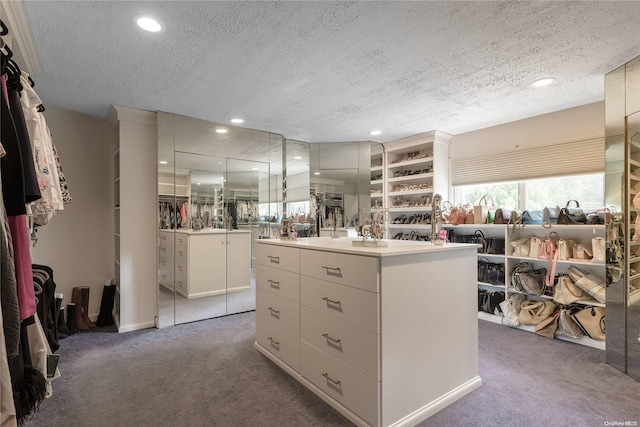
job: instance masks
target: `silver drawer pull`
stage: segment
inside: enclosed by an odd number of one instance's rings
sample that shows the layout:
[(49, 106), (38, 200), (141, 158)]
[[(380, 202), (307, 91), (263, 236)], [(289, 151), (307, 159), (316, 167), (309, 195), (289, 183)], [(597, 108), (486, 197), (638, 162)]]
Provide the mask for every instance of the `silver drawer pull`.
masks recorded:
[(341, 306), (341, 302), (340, 301), (336, 301), (332, 300), (327, 297), (322, 297), (322, 300), (326, 301), (328, 303), (336, 305)]
[(268, 337), (268, 339), (273, 345), (278, 346), (279, 346), (279, 341), (275, 341), (272, 337)]
[(326, 378), (326, 379), (330, 381), (334, 384), (336, 385), (340, 385), (340, 380), (335, 380), (331, 378), (328, 374), (329, 373), (322, 373), (322, 376)]
[(272, 307), (268, 307), (268, 309), (272, 314), (279, 315), (279, 310), (272, 309), (274, 308)]
[(322, 268), (327, 270), (327, 273), (329, 273), (329, 271), (334, 271), (338, 273), (338, 274), (342, 274), (341, 273), (340, 267), (338, 267), (324, 266), (323, 264)]
[(268, 282), (269, 282), (271, 287), (279, 289), (280, 287), (280, 282), (269, 279)]
[(330, 336), (326, 333), (323, 333), (322, 336), (326, 338), (326, 339), (336, 343), (341, 344), (341, 340), (340, 339), (336, 339)]
[(280, 261), (280, 257), (278, 256), (269, 256), (267, 257), (271, 260), (269, 261), (273, 263), (278, 263), (278, 265)]

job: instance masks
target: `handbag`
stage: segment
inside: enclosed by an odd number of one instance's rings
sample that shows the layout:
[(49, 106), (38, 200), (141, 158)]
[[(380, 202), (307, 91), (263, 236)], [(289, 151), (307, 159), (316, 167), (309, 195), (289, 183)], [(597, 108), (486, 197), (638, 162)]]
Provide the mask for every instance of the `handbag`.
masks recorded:
[(486, 292), (483, 300), (482, 311), (490, 314), (499, 315), (498, 307), (501, 302), (505, 300), (505, 293), (501, 291), (495, 291), (493, 292)]
[(592, 239), (592, 249), (593, 257), (591, 262), (596, 263), (605, 263), (606, 255), (606, 240), (602, 237), (596, 237)]
[(539, 253), (537, 258), (542, 259), (553, 259), (557, 250), (557, 243), (559, 239), (559, 235), (555, 232), (551, 232), (547, 238), (541, 242)]
[(522, 224), (539, 224), (537, 225), (542, 224), (542, 215), (543, 211), (541, 210), (526, 210), (522, 212)]
[(488, 266), (491, 262), (486, 258), (482, 258), (478, 259), (477, 263), (478, 275), (478, 279), (476, 279), (480, 282), (488, 283)]
[[(559, 214), (557, 223), (562, 225), (579, 224), (587, 224), (587, 219), (577, 200), (571, 200), (566, 203), (566, 206), (561, 209)], [(576, 207), (570, 207), (571, 202), (575, 202)]]
[(503, 208), (498, 208), (495, 212), (494, 220), (494, 224), (509, 224), (511, 216), (511, 212), (507, 209)]
[(569, 276), (564, 275), (559, 277), (556, 286), (554, 287), (553, 300), (560, 304), (567, 305), (578, 301), (590, 299), (590, 295), (577, 285), (573, 279)]
[(456, 206), (458, 214), (455, 223), (452, 222), (452, 224), (459, 225), (465, 224), (467, 214), (467, 210), (462, 206), (458, 205)]
[(518, 315), (520, 311), (522, 302), (527, 299), (524, 295), (520, 294), (512, 294), (504, 301), (500, 303), (499, 307), (503, 315), (502, 324), (513, 327), (519, 326)]
[(592, 253), (587, 250), (583, 245), (578, 243), (574, 245), (573, 250), (573, 257), (574, 259), (583, 260), (591, 259), (592, 257)]
[(516, 291), (539, 296), (543, 295), (545, 290), (545, 278), (547, 273), (545, 268), (535, 270), (530, 263), (526, 262), (514, 264), (511, 273), (511, 284)]
[(571, 316), (571, 309), (566, 308), (562, 308), (558, 317), (556, 336), (562, 336), (574, 339), (578, 339), (584, 335), (584, 333)]
[(572, 318), (576, 323), (590, 338), (601, 341), (605, 340), (605, 308), (601, 307), (589, 307), (571, 314)]
[(558, 318), (561, 310), (559, 307), (555, 307), (553, 313), (543, 320), (535, 325), (535, 333), (542, 336), (554, 339), (558, 324)]
[(484, 289), (478, 288), (478, 310), (479, 312), (482, 311), (484, 300), (485, 294), (488, 292)]
[(458, 218), (459, 212), (459, 205), (454, 206), (451, 202), (445, 200), (442, 204), (442, 216), (445, 222), (453, 225), (457, 225)]
[(556, 309), (556, 305), (551, 301), (542, 301), (526, 300), (521, 303), (521, 309), (518, 315), (518, 320), (521, 325), (536, 325), (546, 319), (553, 314)]
[(505, 255), (505, 237), (485, 237), (484, 239), (486, 244), (484, 253), (491, 254), (496, 254)]
[(484, 234), (481, 230), (476, 230), (472, 236), (471, 237), (470, 243), (472, 243), (481, 245), (481, 247), (476, 251), (479, 253), (487, 253), (486, 250), (486, 245), (487, 245)]
[(530, 242), (529, 253), (529, 257), (534, 258), (538, 258), (540, 250), (542, 244), (542, 240), (539, 237), (535, 236), (531, 236)]
[(487, 282), (495, 285), (504, 286), (505, 282), (505, 265), (502, 263), (488, 263), (487, 268), (486, 275)]
[(474, 224), (475, 222), (475, 218), (474, 213), (473, 206), (466, 204), (462, 206), (465, 211), (466, 211), (466, 215), (465, 219), (464, 224)]
[(557, 206), (553, 207), (546, 207), (543, 209), (542, 220), (541, 225), (546, 228), (550, 228), (553, 224), (557, 224), (560, 211), (560, 208)]
[(569, 260), (573, 255), (575, 243), (574, 239), (559, 239), (557, 243), (557, 260)]
[(512, 255), (515, 256), (525, 257), (529, 256), (530, 248), (530, 235), (525, 237), (511, 241), (510, 244), (512, 247)]
[(581, 288), (590, 295), (596, 299), (599, 303), (605, 303), (606, 297), (605, 284), (601, 278), (591, 273), (580, 270), (576, 266), (572, 265), (568, 268), (568, 273), (575, 282), (577, 286)]
[[(495, 210), (495, 204), (492, 197), (486, 193), (485, 195), (481, 197), (477, 204), (473, 206), (474, 218), (474, 224), (483, 224), (488, 223), (487, 218), (490, 210)], [(489, 200), (491, 203), (489, 206)]]

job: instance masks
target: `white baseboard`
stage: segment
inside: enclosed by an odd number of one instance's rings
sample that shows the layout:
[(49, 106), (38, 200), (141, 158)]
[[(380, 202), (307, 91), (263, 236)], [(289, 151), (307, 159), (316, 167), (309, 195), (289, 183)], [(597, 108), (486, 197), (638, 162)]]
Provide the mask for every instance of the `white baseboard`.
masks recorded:
[(119, 322), (116, 323), (118, 327), (118, 332), (120, 333), (138, 330), (151, 328), (155, 328), (155, 320), (152, 320), (148, 321), (136, 324), (123, 325), (119, 324)]

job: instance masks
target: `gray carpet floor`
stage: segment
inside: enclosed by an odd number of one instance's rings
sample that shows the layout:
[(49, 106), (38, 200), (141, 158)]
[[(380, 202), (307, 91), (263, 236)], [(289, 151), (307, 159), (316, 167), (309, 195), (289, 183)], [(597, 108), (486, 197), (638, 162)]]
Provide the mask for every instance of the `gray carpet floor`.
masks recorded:
[[(350, 422), (254, 349), (255, 313), (250, 312), (162, 329), (151, 329), (120, 334), (94, 331), (74, 335), (61, 341), (59, 367), (63, 376), (53, 381), (54, 393), (24, 425), (29, 426), (306, 426), (350, 426)], [(483, 386), (421, 423), (422, 427), (443, 426), (605, 426), (617, 421), (640, 423), (640, 383), (604, 364), (604, 351), (546, 338), (479, 320), (480, 354), (480, 370)]]

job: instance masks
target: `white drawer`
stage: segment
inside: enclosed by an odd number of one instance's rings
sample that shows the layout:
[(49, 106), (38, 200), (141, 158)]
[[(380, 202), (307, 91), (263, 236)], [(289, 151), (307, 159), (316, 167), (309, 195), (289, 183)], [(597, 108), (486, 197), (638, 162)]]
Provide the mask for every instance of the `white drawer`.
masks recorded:
[(184, 293), (187, 294), (187, 284), (186, 279), (180, 279), (176, 278), (175, 281), (175, 287), (180, 290)]
[(291, 333), (266, 320), (258, 313), (258, 320), (256, 323), (256, 342), (297, 372), (299, 372), (300, 350), (300, 342), (298, 336)]
[(281, 296), (297, 303), (300, 303), (300, 274), (294, 273), (259, 264), (256, 267), (256, 287)]
[(175, 239), (176, 245), (188, 246), (188, 239), (189, 239), (188, 235), (177, 233), (176, 232), (176, 237)]
[(172, 259), (173, 255), (173, 251), (172, 247), (159, 247), (159, 258), (164, 259)]
[(188, 277), (187, 270), (187, 265), (177, 264), (175, 266), (174, 272), (175, 270), (175, 276), (176, 280), (181, 280), (185, 282), (186, 283)]
[(185, 247), (177, 246), (175, 250), (175, 262), (176, 266), (181, 265), (185, 267), (188, 265), (188, 249)]
[(174, 244), (174, 235), (171, 233), (159, 233), (159, 245), (160, 247), (169, 248), (173, 248)]
[(364, 374), (375, 380), (379, 380), (378, 345), (379, 335), (375, 334), (302, 306), (301, 311), (301, 339)]
[(262, 316), (262, 319), (266, 319), (270, 322), (275, 324), (299, 337), (300, 333), (300, 305), (289, 300), (261, 289), (256, 289), (256, 312)]
[(274, 245), (257, 243), (256, 248), (256, 263), (296, 273), (300, 272), (300, 249)]
[(379, 281), (380, 271), (378, 258), (363, 256), (313, 250), (306, 250), (302, 249), (300, 257), (300, 266), (301, 274), (312, 277), (346, 285), (374, 292), (379, 292)]
[(301, 304), (332, 317), (336, 318), (355, 325), (376, 334), (380, 333), (378, 316), (379, 310), (379, 294), (330, 282), (309, 277), (303, 275), (300, 280), (301, 284)]
[(301, 341), (300, 346), (300, 373), (308, 380), (371, 425), (378, 426), (379, 383)]

